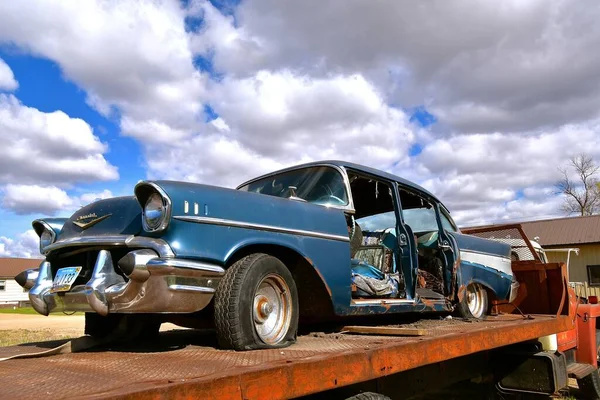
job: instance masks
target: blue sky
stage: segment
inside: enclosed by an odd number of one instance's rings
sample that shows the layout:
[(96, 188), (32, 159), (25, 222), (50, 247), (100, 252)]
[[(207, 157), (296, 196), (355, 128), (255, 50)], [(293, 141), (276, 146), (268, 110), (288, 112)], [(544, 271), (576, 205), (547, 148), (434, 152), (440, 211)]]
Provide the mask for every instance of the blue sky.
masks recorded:
[(5, 144), (0, 150), (0, 256), (35, 256), (35, 239), (29, 222), (44, 215), (67, 215), (94, 198), (129, 194), (140, 179), (178, 179), (230, 186), (256, 175), (308, 160), (340, 158), (393, 172), (427, 187), (446, 203), (461, 225), (561, 216), (561, 198), (552, 193), (559, 167), (575, 154), (587, 152), (598, 161), (600, 85), (596, 85), (600, 58), (593, 50), (600, 39), (600, 28), (587, 22), (598, 6), (594, 1), (573, 5), (561, 0), (549, 5), (537, 0), (504, 6), (473, 0), (466, 9), (440, 0), (418, 6), (410, 3), (374, 4), (357, 1), (332, 1), (314, 13), (320, 3), (300, 2), (285, 5), (264, 0), (225, 1), (175, 0), (128, 2), (40, 2), (26, 10), (20, 1), (0, 5), (0, 136)]

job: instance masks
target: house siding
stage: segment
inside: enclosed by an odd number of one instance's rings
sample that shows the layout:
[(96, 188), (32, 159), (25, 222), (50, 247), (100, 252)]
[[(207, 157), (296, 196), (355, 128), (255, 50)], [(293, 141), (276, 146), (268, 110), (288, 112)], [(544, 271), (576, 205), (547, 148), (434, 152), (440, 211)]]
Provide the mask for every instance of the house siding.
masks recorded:
[(6, 283), (4, 291), (0, 291), (0, 305), (11, 304), (18, 304), (21, 302), (29, 301), (28, 293), (23, 291), (23, 289), (14, 279), (4, 278), (0, 278), (0, 281), (5, 281)]
[[(557, 248), (576, 247), (580, 249), (579, 256), (572, 253), (569, 262), (569, 280), (576, 289), (577, 294), (586, 297), (590, 295), (600, 296), (600, 287), (590, 287), (588, 282), (587, 265), (600, 265), (600, 243), (592, 244), (581, 244), (570, 246), (546, 246), (546, 248)], [(547, 255), (550, 262), (566, 262), (567, 254), (563, 253), (548, 252)]]

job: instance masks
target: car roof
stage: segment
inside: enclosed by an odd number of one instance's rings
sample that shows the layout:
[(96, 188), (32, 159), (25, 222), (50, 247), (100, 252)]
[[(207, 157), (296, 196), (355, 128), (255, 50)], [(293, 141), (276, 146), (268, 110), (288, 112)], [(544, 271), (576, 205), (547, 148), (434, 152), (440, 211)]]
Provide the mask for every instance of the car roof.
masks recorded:
[(434, 195), (426, 189), (415, 183), (393, 174), (366, 166), (345, 161), (335, 160), (324, 160), (322, 161), (317, 161), (296, 165), (269, 173), (252, 179), (239, 185), (238, 188), (257, 180), (284, 172), (292, 170), (316, 166), (328, 165), (332, 165), (351, 169), (371, 175), (380, 177), (391, 181), (395, 181), (404, 186), (421, 192), (432, 198), (434, 200), (440, 203), (442, 202)]

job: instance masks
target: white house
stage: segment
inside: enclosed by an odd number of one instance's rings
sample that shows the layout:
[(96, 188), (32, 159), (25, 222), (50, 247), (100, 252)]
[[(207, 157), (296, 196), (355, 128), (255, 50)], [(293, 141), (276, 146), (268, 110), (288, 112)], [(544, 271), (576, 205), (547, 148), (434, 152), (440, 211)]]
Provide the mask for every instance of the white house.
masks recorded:
[(0, 307), (6, 307), (19, 306), (29, 302), (28, 293), (15, 281), (14, 277), (21, 272), (25, 270), (38, 267), (42, 260), (38, 259), (10, 258), (0, 258)]

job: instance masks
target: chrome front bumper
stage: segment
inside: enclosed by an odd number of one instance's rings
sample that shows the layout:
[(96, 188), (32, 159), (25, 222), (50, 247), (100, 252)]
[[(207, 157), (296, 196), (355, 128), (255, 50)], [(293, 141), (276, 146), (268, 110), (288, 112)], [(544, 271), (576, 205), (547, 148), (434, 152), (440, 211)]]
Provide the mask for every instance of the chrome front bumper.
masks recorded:
[[(36, 280), (29, 292), (29, 297), (33, 307), (38, 313), (45, 315), (55, 312), (71, 312), (76, 311), (95, 312), (102, 315), (113, 313), (189, 313), (201, 310), (209, 304), (220, 280), (226, 271), (219, 266), (203, 262), (159, 256), (153, 249), (132, 250), (115, 265), (112, 259), (110, 251), (100, 250), (90, 278), (86, 284), (74, 286), (69, 292), (50, 293), (53, 281), (50, 262), (44, 260), (38, 270), (29, 270), (26, 274), (28, 283)], [(116, 272), (118, 268), (127, 278)]]

